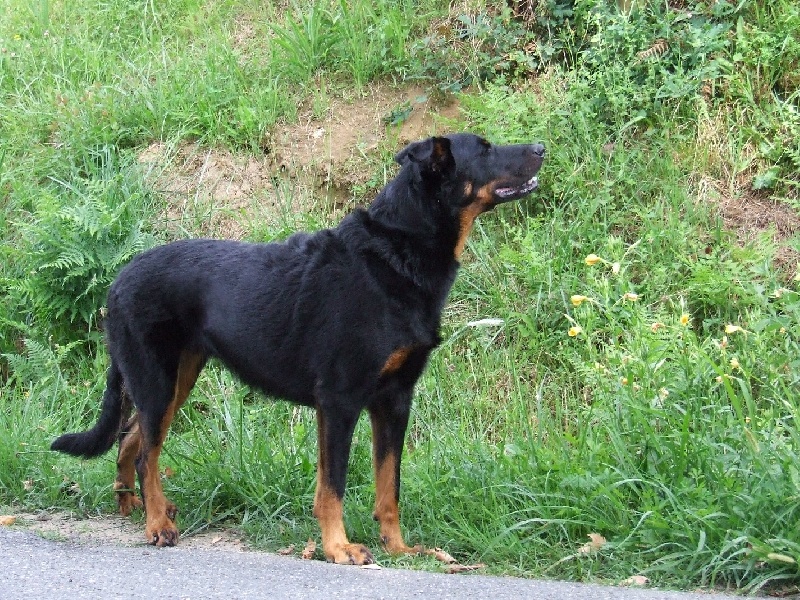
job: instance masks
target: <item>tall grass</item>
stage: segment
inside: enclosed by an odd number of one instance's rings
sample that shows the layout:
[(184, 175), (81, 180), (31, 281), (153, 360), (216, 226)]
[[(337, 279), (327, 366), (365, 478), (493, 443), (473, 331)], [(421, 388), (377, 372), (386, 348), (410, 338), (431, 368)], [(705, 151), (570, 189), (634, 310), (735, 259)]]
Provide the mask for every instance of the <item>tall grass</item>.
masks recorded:
[[(151, 140), (191, 138), (253, 152), (268, 150), (270, 133), (322, 79), (333, 82), (325, 93), (387, 75), (429, 78), (438, 89), (458, 89), (466, 72), (482, 85), (461, 98), (464, 124), (498, 142), (544, 141), (548, 148), (541, 189), (530, 199), (480, 218), (445, 315), (442, 344), (418, 386), (403, 469), (402, 520), (411, 542), (444, 547), (461, 561), (484, 562), (491, 572), (615, 582), (642, 572), (658, 585), (728, 587), (749, 591), (797, 584), (800, 555), (798, 451), (800, 300), (794, 268), (775, 261), (776, 245), (764, 239), (743, 247), (723, 227), (696, 182), (712, 180), (729, 195), (757, 193), (796, 207), (797, 110), (795, 2), (716, 3), (690, 11), (657, 2), (633, 3), (630, 12), (604, 2), (543, 2), (523, 23), (492, 4), (474, 14), (450, 14), (442, 3), (292, 2), (284, 15), (261, 3), (171, 1), (154, 5), (41, 3), (29, 6), (5, 0), (7, 19), (0, 23), (0, 191), (4, 297), (0, 312), (0, 343), (4, 357), (0, 401), (0, 503), (34, 507), (65, 507), (83, 514), (112, 511), (113, 456), (83, 463), (46, 451), (53, 435), (86, 426), (95, 416), (108, 360), (95, 328), (107, 279), (139, 247), (165, 237), (155, 196), (133, 155)], [(311, 513), (316, 467), (316, 425), (311, 411), (262, 399), (217, 365), (210, 365), (174, 426), (163, 459), (176, 473), (165, 481), (166, 492), (181, 508), (180, 527), (188, 533), (219, 525), (241, 526), (257, 544), (274, 549), (318, 535)], [(346, 502), (347, 526), (353, 538), (376, 547), (369, 426), (363, 420), (356, 430)], [(250, 224), (258, 239), (281, 237), (299, 224), (324, 224), (331, 217), (321, 213), (285, 216), (283, 225)], [(379, 557), (383, 563), (429, 567), (428, 559)], [(589, 534), (601, 534), (607, 542), (583, 552)], [(277, 176), (282, 195), (297, 189)]]

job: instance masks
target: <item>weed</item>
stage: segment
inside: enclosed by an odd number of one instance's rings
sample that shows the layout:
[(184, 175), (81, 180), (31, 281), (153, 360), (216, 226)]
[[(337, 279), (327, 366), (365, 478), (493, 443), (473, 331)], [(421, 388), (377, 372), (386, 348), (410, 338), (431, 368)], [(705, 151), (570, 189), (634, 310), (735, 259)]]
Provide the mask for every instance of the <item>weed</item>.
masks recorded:
[(57, 180), (36, 199), (30, 220), (18, 224), (22, 243), (16, 248), (6, 248), (5, 253), (17, 264), (18, 274), (8, 280), (9, 301), (19, 315), (27, 314), (28, 325), (36, 329), (63, 332), (69, 324), (81, 323), (91, 328), (95, 326), (108, 287), (119, 269), (135, 255), (153, 244), (154, 238), (147, 233), (144, 219), (150, 200), (135, 172), (121, 173), (115, 149), (104, 147), (93, 156), (96, 162), (85, 165), (89, 170), (85, 178), (76, 178), (70, 183)]

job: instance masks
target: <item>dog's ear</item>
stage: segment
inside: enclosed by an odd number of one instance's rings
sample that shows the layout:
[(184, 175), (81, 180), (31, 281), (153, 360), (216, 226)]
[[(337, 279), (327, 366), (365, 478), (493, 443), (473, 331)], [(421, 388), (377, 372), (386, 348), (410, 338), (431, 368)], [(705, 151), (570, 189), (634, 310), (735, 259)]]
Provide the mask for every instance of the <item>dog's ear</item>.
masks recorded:
[(448, 138), (442, 137), (432, 137), (421, 141), (412, 143), (398, 153), (395, 157), (395, 161), (401, 165), (405, 165), (409, 163), (417, 163), (423, 170), (435, 172), (445, 172), (451, 169), (454, 165), (454, 160), (451, 149), (451, 142)]

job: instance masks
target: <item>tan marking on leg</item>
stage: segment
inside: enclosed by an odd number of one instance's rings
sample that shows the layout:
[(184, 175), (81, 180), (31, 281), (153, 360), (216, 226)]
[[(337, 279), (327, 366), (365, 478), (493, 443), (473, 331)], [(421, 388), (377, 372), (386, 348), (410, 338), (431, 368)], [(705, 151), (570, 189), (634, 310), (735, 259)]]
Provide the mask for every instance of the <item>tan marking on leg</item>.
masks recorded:
[(413, 349), (412, 347), (401, 347), (393, 352), (386, 361), (380, 373), (381, 376), (387, 375), (395, 372), (399, 370), (405, 362)]
[(119, 511), (123, 516), (129, 516), (134, 509), (142, 507), (142, 502), (135, 492), (136, 479), (135, 460), (140, 451), (141, 445), (141, 436), (137, 413), (129, 419), (123, 429), (127, 432), (119, 442), (117, 465), (117, 473), (114, 485)]
[(481, 214), (490, 208), (492, 201), (492, 197), (493, 181), (479, 188), (475, 196), (475, 200), (464, 208), (460, 215), (460, 225), (459, 234), (454, 252), (457, 261), (463, 252), (469, 235), (473, 227), (475, 219)]
[(380, 524), (380, 539), (386, 551), (392, 554), (413, 553), (421, 553), (422, 546), (408, 547), (404, 541), (399, 521), (399, 507), (396, 492), (396, 458), (394, 454), (388, 454), (382, 463), (375, 462), (376, 498), (375, 504), (374, 517)]
[(328, 561), (343, 564), (352, 564), (357, 565), (370, 564), (375, 561), (370, 551), (363, 545), (350, 543), (347, 537), (343, 520), (343, 504), (335, 489), (330, 486), (327, 472), (329, 463), (325, 446), (326, 427), (321, 411), (317, 409), (318, 435), (319, 439), (317, 481), (314, 501), (313, 514), (317, 518), (321, 531), (323, 551)]
[(370, 412), (370, 416), (373, 435), (373, 459), (376, 488), (375, 510), (372, 517), (380, 523), (380, 536), (381, 542), (387, 552), (394, 554), (409, 553), (419, 553), (424, 549), (420, 546), (408, 547), (404, 541), (399, 522), (398, 483), (396, 479), (397, 467), (397, 457), (395, 453), (391, 452), (384, 457), (382, 461), (379, 460), (378, 433), (385, 424), (377, 413)]
[(178, 539), (178, 531), (174, 521), (177, 510), (174, 504), (168, 501), (164, 495), (158, 463), (164, 440), (176, 412), (184, 403), (194, 385), (205, 360), (202, 355), (184, 352), (180, 358), (173, 397), (162, 420), (158, 439), (149, 448), (147, 440), (143, 440), (142, 456), (146, 456), (146, 461), (141, 466), (142, 492), (147, 516), (145, 532), (148, 542), (157, 546), (174, 546)]

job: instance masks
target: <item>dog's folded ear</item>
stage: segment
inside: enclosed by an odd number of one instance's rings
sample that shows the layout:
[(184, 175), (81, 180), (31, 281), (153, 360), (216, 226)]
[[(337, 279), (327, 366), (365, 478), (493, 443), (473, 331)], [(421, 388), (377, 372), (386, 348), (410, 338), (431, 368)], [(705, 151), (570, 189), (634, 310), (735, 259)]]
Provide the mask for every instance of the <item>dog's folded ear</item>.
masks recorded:
[(395, 156), (395, 161), (401, 165), (412, 163), (416, 163), (424, 170), (435, 172), (445, 172), (451, 169), (454, 165), (454, 159), (451, 150), (451, 142), (448, 138), (442, 137), (432, 137), (427, 139), (410, 144)]

